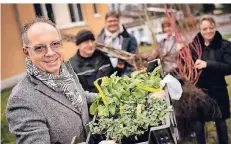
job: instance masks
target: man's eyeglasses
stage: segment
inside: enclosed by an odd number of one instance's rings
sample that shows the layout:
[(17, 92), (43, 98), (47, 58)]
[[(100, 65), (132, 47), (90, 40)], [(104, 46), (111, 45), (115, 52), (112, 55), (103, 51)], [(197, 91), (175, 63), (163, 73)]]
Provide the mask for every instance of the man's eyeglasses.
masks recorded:
[[(35, 47), (24, 46), (24, 48), (31, 48), (35, 53), (40, 54), (44, 54), (48, 52), (48, 45), (44, 44), (41, 44), (37, 45), (33, 46)], [(51, 43), (50, 44), (50, 48), (53, 49), (51, 50), (56, 52), (59, 51), (61, 49), (62, 45), (62, 40), (58, 41), (55, 41)]]
[(117, 20), (108, 20), (107, 23), (118, 23), (120, 21), (116, 19)]

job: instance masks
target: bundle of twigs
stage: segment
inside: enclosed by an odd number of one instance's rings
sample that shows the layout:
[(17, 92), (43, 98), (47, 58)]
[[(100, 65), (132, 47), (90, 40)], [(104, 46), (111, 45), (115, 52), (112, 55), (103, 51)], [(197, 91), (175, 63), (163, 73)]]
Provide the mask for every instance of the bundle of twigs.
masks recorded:
[[(201, 72), (201, 70), (196, 69), (194, 65), (194, 60), (191, 53), (191, 49), (193, 49), (195, 51), (196, 55), (195, 57), (199, 59), (201, 59), (202, 53), (201, 45), (199, 44), (199, 40), (197, 41), (192, 41), (192, 37), (190, 40), (186, 35), (187, 33), (187, 35), (191, 33), (188, 23), (187, 22), (185, 26), (183, 26), (182, 22), (179, 21), (179, 27), (177, 28), (175, 24), (175, 20), (170, 14), (168, 11), (168, 8), (166, 4), (164, 6), (166, 12), (165, 13), (166, 18), (167, 18), (170, 20), (171, 24), (171, 26), (175, 34), (176, 39), (176, 43), (180, 43), (181, 44), (181, 48), (177, 59), (177, 65), (178, 69), (174, 71), (175, 73), (178, 77), (182, 77), (187, 81), (192, 81), (194, 85), (196, 84), (200, 76)], [(179, 6), (181, 11), (182, 11), (181, 7)], [(189, 11), (188, 8), (187, 6), (187, 10)], [(181, 31), (182, 33), (178, 32)]]

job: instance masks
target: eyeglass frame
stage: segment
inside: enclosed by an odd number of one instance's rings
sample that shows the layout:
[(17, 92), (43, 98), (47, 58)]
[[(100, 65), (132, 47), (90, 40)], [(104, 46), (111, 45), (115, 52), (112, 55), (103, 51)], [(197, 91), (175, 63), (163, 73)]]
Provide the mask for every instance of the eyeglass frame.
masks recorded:
[[(36, 45), (32, 47), (25, 45), (22, 47), (26, 49), (28, 48), (33, 50), (33, 52), (35, 52), (37, 54), (46, 54), (48, 51), (48, 44), (40, 44)], [(57, 41), (54, 41), (49, 44), (50, 49), (55, 52), (59, 51), (62, 47), (63, 45), (63, 41), (61, 40)], [(36, 48), (40, 46), (44, 47), (43, 46), (45, 47), (45, 50), (40, 52), (36, 51)], [(59, 42), (60, 42), (60, 46), (56, 48), (52, 48), (52, 44), (56, 43)]]

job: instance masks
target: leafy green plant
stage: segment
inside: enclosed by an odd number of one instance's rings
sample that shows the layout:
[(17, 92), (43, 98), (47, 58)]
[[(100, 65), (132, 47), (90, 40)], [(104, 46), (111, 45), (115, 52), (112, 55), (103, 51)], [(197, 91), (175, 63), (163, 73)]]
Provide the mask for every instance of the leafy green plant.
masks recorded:
[[(164, 124), (164, 118), (168, 112), (168, 108), (167, 104), (163, 98), (153, 98), (150, 100), (148, 94), (154, 91), (162, 91), (162, 88), (160, 86), (160, 68), (156, 68), (153, 72), (149, 73), (138, 71), (133, 72), (130, 76), (119, 77), (114, 74), (109, 77), (103, 77), (102, 82), (99, 88), (104, 94), (96, 97), (94, 102), (90, 108), (90, 114), (97, 114), (97, 119), (92, 121), (89, 123), (90, 131), (94, 134), (105, 134), (107, 139), (111, 139), (116, 141), (120, 141), (124, 137), (128, 137), (132, 135), (141, 135), (147, 130), (149, 126), (155, 126), (159, 125)], [(103, 103), (103, 99), (105, 100)]]

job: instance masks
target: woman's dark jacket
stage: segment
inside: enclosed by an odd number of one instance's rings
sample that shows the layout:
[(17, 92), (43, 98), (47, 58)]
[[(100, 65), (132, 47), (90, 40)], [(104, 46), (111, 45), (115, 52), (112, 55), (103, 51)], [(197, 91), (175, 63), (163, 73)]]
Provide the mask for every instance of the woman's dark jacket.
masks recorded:
[[(222, 38), (221, 34), (217, 31), (214, 37), (209, 46), (205, 46), (203, 37), (202, 37), (201, 33), (198, 33), (194, 40), (194, 44), (199, 39), (200, 44), (202, 47), (202, 57), (201, 59), (207, 62), (207, 67), (203, 69), (197, 85), (199, 88), (203, 88), (208, 94), (208, 95), (216, 101), (220, 108), (222, 115), (222, 119), (226, 119), (230, 117), (230, 109), (229, 98), (227, 89), (227, 85), (225, 80), (225, 76), (231, 74), (231, 44), (229, 41), (222, 39)], [(195, 55), (195, 51), (192, 51), (193, 56), (195, 61), (196, 60)]]

